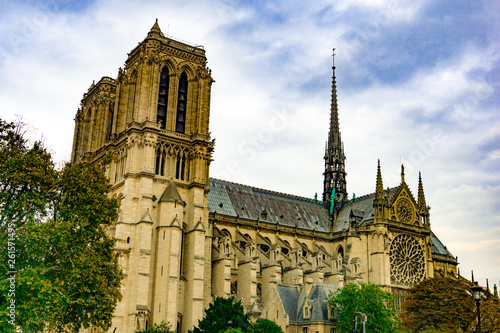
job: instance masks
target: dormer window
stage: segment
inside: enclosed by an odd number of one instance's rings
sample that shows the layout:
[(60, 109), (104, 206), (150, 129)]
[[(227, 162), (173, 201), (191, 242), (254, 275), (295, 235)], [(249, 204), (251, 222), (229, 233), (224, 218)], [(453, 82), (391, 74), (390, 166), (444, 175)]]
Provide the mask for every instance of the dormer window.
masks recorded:
[(310, 319), (311, 315), (311, 308), (310, 304), (307, 299), (305, 305), (304, 303), (303, 312), (303, 318), (306, 320)]
[(329, 305), (328, 312), (328, 319), (331, 320), (335, 320), (336, 318), (336, 310), (335, 306)]

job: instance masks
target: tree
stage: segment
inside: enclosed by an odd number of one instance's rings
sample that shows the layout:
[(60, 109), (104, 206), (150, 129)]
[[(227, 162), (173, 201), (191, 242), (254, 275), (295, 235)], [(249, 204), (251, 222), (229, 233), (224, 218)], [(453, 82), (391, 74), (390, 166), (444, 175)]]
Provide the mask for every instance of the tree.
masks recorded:
[(171, 326), (170, 324), (165, 322), (166, 321), (163, 321), (159, 324), (153, 324), (153, 326), (151, 328), (137, 332), (138, 333), (173, 333), (171, 330)]
[[(472, 283), (464, 279), (442, 278), (435, 277), (427, 279), (414, 286), (409, 290), (409, 294), (404, 304), (405, 311), (401, 315), (404, 326), (408, 328), (413, 332), (475, 332), (477, 321), (476, 306), (471, 294), (471, 289)], [(488, 293), (485, 293), (481, 305), (481, 323), (483, 332), (497, 332), (500, 328), (500, 300)]]
[(225, 330), (229, 328), (239, 328), (243, 332), (249, 332), (250, 328), (249, 315), (245, 313), (241, 301), (235, 301), (234, 297), (228, 298), (216, 297), (213, 303), (211, 303), (206, 311), (203, 319), (199, 321), (198, 326), (194, 328), (194, 333), (217, 333)]
[(408, 328), (414, 332), (419, 332), (428, 329), (449, 331), (447, 330), (466, 332), (474, 318), (475, 310), (475, 306), (470, 291), (470, 286), (467, 281), (448, 278), (431, 278), (425, 280), (414, 286), (409, 290), (409, 294), (404, 304), (405, 312), (402, 314), (403, 324)]
[(229, 327), (224, 330), (220, 332), (222, 333), (243, 333), (243, 331), (239, 328)]
[(348, 284), (343, 288), (338, 290), (330, 295), (329, 303), (338, 309), (340, 316), (337, 328), (339, 332), (352, 332), (354, 314), (358, 312), (364, 313), (367, 317), (366, 328), (366, 332), (379, 333), (390, 333), (398, 331), (399, 320), (394, 305), (394, 299), (391, 294), (372, 284)]
[(110, 186), (100, 165), (68, 164), (59, 170), (55, 167), (50, 154), (39, 141), (31, 144), (22, 135), (22, 126), (0, 120), (0, 261), (5, 264), (0, 267), (0, 331), (13, 332), (17, 326), (28, 332), (51, 330), (58, 332), (69, 330), (76, 332), (82, 327), (93, 325), (105, 329), (109, 328), (116, 304), (121, 299), (120, 286), (122, 276), (114, 250), (114, 241), (107, 234), (108, 228), (117, 217), (118, 202), (108, 196)]
[(262, 318), (259, 318), (252, 326), (252, 332), (255, 333), (283, 333), (283, 331), (280, 326), (279, 326), (274, 322), (270, 320)]
[[(500, 332), (500, 300), (497, 296), (490, 294), (489, 290), (485, 293), (485, 297), (481, 301), (481, 312), (481, 326), (482, 332), (487, 333)], [(476, 321), (473, 322), (474, 328), (477, 323)]]

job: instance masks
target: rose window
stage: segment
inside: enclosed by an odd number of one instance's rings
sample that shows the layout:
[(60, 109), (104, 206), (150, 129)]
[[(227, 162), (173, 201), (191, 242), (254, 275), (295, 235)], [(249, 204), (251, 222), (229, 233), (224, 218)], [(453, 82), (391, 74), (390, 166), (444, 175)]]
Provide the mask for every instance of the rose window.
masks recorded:
[(402, 234), (395, 237), (390, 246), (390, 262), (391, 282), (406, 285), (412, 285), (421, 281), (425, 275), (425, 266), (424, 253), (422, 247), (414, 237)]
[(411, 203), (406, 199), (400, 199), (397, 203), (396, 207), (396, 211), (399, 219), (403, 222), (410, 222), (412, 218), (413, 214), (413, 209)]

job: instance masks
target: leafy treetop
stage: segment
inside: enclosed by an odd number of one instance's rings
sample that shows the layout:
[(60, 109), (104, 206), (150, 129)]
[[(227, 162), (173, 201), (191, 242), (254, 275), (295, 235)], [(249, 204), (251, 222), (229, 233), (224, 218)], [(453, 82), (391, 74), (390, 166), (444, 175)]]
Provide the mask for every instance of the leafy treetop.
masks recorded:
[(159, 324), (153, 324), (152, 327), (145, 330), (138, 331), (137, 333), (174, 333), (171, 331), (171, 327), (170, 323), (165, 323), (167, 322), (163, 321)]
[(390, 293), (373, 284), (348, 284), (343, 288), (338, 290), (330, 295), (329, 303), (337, 308), (340, 313), (339, 321), (336, 328), (338, 332), (352, 332), (354, 314), (358, 312), (364, 313), (367, 317), (366, 328), (366, 332), (379, 333), (390, 333), (398, 331), (399, 320), (394, 305), (394, 298)]
[[(409, 294), (404, 304), (405, 311), (401, 315), (404, 326), (414, 332), (475, 332), (477, 323), (476, 306), (471, 293), (471, 282), (462, 278), (458, 279), (450, 278), (435, 277), (424, 280), (410, 289)], [(481, 301), (481, 324), (483, 332), (496, 332), (500, 330), (500, 300), (489, 293), (486, 293)]]
[(256, 320), (255, 324), (252, 325), (252, 332), (255, 333), (283, 333), (283, 331), (280, 326), (279, 326), (274, 322), (270, 320), (264, 318), (260, 318)]
[(250, 332), (250, 326), (249, 315), (245, 313), (241, 301), (235, 301), (234, 297), (228, 298), (216, 297), (213, 302), (209, 306), (205, 313), (205, 317), (199, 321), (198, 326), (194, 328), (193, 333), (217, 333), (225, 330), (229, 328), (239, 328), (243, 332)]
[[(38, 142), (31, 144), (22, 136), (22, 127), (0, 120), (0, 260), (7, 265), (0, 266), (0, 332), (14, 332), (13, 323), (27, 332), (48, 331), (60, 332), (69, 330), (76, 332), (82, 327), (96, 326), (108, 330), (117, 302), (121, 299), (120, 286), (122, 276), (114, 249), (114, 241), (106, 232), (117, 216), (118, 202), (109, 197), (110, 186), (100, 166), (77, 163), (65, 165), (61, 170), (56, 169), (50, 153)], [(15, 300), (15, 318), (6, 316), (11, 312), (6, 305)], [(8, 294), (10, 283), (15, 278), (15, 297)]]

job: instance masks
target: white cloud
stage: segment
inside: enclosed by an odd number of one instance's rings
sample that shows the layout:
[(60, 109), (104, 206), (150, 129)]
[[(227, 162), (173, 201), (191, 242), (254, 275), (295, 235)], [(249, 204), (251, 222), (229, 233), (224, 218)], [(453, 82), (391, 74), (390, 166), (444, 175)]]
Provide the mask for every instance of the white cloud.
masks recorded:
[(499, 149), (492, 151), (488, 154), (488, 158), (492, 160), (495, 160), (500, 159), (500, 149)]

